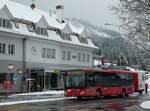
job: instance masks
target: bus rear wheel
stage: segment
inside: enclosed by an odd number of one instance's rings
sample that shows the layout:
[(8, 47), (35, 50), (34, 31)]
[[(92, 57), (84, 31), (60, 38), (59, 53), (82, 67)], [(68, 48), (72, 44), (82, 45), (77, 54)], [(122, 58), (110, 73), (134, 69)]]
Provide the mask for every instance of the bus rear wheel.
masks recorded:
[(99, 99), (101, 98), (101, 93), (98, 89), (96, 92), (96, 98)]

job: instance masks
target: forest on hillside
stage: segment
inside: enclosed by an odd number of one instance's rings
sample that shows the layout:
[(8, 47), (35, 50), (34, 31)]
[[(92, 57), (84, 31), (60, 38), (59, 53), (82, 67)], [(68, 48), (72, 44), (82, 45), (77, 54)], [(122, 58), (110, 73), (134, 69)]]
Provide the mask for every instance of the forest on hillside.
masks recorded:
[(149, 52), (148, 52), (141, 47), (135, 44), (130, 40), (129, 40), (125, 37), (124, 37), (118, 32), (114, 30), (107, 29), (100, 27), (99, 27), (88, 22), (83, 20), (78, 20), (80, 19), (72, 18), (74, 19), (70, 19), (69, 21), (80, 27), (82, 25), (86, 28), (87, 32), (87, 36), (90, 37), (96, 46), (100, 48), (99, 49), (97, 53), (100, 55), (103, 55), (105, 59), (110, 62), (117, 62), (119, 57), (122, 56), (126, 59), (127, 63), (127, 65), (132, 66), (139, 67), (144, 70), (146, 70), (147, 64), (148, 66), (150, 62), (149, 58), (150, 60)]

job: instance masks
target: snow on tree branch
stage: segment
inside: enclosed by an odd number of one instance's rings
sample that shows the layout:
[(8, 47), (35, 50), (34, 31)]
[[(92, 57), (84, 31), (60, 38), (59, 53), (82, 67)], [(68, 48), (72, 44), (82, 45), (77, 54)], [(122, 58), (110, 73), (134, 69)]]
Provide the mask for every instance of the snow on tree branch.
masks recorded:
[(112, 8), (122, 22), (122, 30), (125, 34), (126, 32), (127, 37), (138, 45), (140, 45), (145, 49), (148, 51), (150, 51), (150, 0), (120, 0), (118, 4), (112, 7)]

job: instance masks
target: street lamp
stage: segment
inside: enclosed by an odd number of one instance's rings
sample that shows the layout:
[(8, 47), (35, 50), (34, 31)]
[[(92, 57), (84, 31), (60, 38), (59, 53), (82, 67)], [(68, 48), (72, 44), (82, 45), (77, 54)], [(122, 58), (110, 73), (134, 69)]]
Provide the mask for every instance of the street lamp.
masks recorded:
[(109, 25), (119, 27), (119, 25), (108, 23), (104, 23), (104, 25)]
[(44, 59), (44, 77), (43, 81), (44, 83), (44, 87), (43, 89), (45, 92), (46, 88), (46, 66), (45, 57)]
[(28, 66), (28, 82), (27, 80), (28, 87), (28, 91), (30, 94), (31, 90), (31, 70), (29, 61), (31, 60), (29, 57)]
[(29, 80), (29, 82), (28, 80), (29, 84), (29, 89), (28, 90), (30, 94), (31, 90), (31, 70), (29, 66), (28, 71), (29, 76), (28, 74), (29, 78), (28, 76)]

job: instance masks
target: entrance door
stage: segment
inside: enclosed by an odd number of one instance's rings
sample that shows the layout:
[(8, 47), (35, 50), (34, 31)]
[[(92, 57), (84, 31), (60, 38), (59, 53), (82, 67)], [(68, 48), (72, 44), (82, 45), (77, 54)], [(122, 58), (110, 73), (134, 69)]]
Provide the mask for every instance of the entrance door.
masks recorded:
[(51, 74), (51, 88), (56, 88), (57, 86), (57, 75), (55, 74)]

